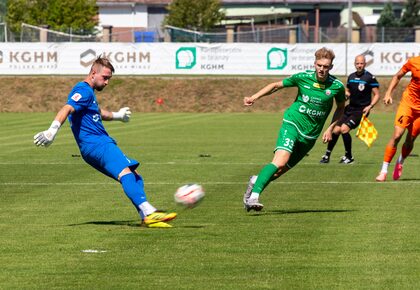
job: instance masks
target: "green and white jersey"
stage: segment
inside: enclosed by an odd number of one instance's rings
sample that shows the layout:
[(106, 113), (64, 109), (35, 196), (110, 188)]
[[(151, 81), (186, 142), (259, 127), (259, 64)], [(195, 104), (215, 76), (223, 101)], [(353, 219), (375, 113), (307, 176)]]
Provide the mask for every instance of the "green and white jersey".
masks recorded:
[(284, 122), (291, 124), (296, 127), (300, 135), (308, 139), (316, 139), (321, 133), (326, 120), (333, 106), (334, 99), (338, 102), (345, 102), (345, 88), (342, 82), (333, 76), (329, 76), (325, 83), (321, 83), (317, 81), (316, 75), (316, 71), (307, 71), (295, 74), (283, 80), (284, 87), (298, 87), (298, 93), (294, 103), (285, 111), (284, 118)]

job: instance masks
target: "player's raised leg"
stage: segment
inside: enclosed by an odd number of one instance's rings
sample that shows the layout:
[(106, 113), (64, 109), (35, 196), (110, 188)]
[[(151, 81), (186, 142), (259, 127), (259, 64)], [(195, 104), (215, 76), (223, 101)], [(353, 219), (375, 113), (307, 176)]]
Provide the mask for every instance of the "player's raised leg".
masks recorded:
[(150, 227), (172, 227), (169, 225), (164, 224), (149, 226), (157, 223), (164, 223), (173, 220), (178, 215), (175, 213), (168, 213), (159, 211), (148, 202), (146, 196), (144, 189), (144, 185), (142, 177), (137, 173), (132, 171), (127, 167), (122, 171), (120, 179), (123, 189), (125, 193), (132, 203), (136, 208), (140, 215), (144, 224)]

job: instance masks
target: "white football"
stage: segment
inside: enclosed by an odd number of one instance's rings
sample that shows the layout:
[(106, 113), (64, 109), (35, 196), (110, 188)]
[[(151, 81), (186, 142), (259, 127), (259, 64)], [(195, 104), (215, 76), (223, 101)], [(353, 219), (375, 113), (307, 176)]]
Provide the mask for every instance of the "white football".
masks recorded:
[(175, 202), (178, 204), (191, 208), (195, 206), (204, 198), (205, 194), (205, 193), (202, 186), (198, 184), (188, 184), (178, 188), (174, 195)]

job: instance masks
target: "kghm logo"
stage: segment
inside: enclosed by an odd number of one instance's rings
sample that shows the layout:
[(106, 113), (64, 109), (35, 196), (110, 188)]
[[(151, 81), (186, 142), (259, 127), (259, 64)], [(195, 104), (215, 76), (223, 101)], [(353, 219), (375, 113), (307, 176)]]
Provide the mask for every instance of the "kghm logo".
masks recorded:
[(93, 64), (93, 63), (96, 58), (96, 53), (94, 50), (90, 49), (89, 49), (85, 51), (80, 55), (80, 63), (83, 67), (87, 67)]
[(150, 52), (136, 51), (105, 51), (99, 54), (98, 55), (94, 49), (88, 49), (80, 54), (80, 64), (84, 67), (88, 67), (92, 65), (95, 60), (99, 55), (110, 59), (112, 63), (125, 65), (129, 64), (133, 69), (133, 65), (143, 64), (146, 63), (150, 63), (151, 59), (151, 55)]
[(370, 50), (367, 50), (363, 52), (362, 55), (365, 56), (366, 62), (366, 67), (367, 67), (373, 64), (374, 62), (374, 52)]
[(273, 48), (272, 48), (268, 51), (267, 56), (267, 69), (270, 70), (281, 70), (285, 68), (287, 64), (287, 53), (288, 55), (287, 49)]
[(194, 67), (196, 63), (196, 48), (194, 47), (182, 47), (177, 50), (176, 55), (176, 69), (190, 69)]

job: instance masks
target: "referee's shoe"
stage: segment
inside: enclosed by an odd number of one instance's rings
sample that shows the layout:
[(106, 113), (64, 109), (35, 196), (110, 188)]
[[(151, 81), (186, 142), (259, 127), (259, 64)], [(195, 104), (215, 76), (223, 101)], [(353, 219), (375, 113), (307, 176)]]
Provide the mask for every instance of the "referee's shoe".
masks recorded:
[(346, 164), (350, 164), (354, 162), (354, 158), (352, 157), (342, 156), (340, 162), (338, 163)]

